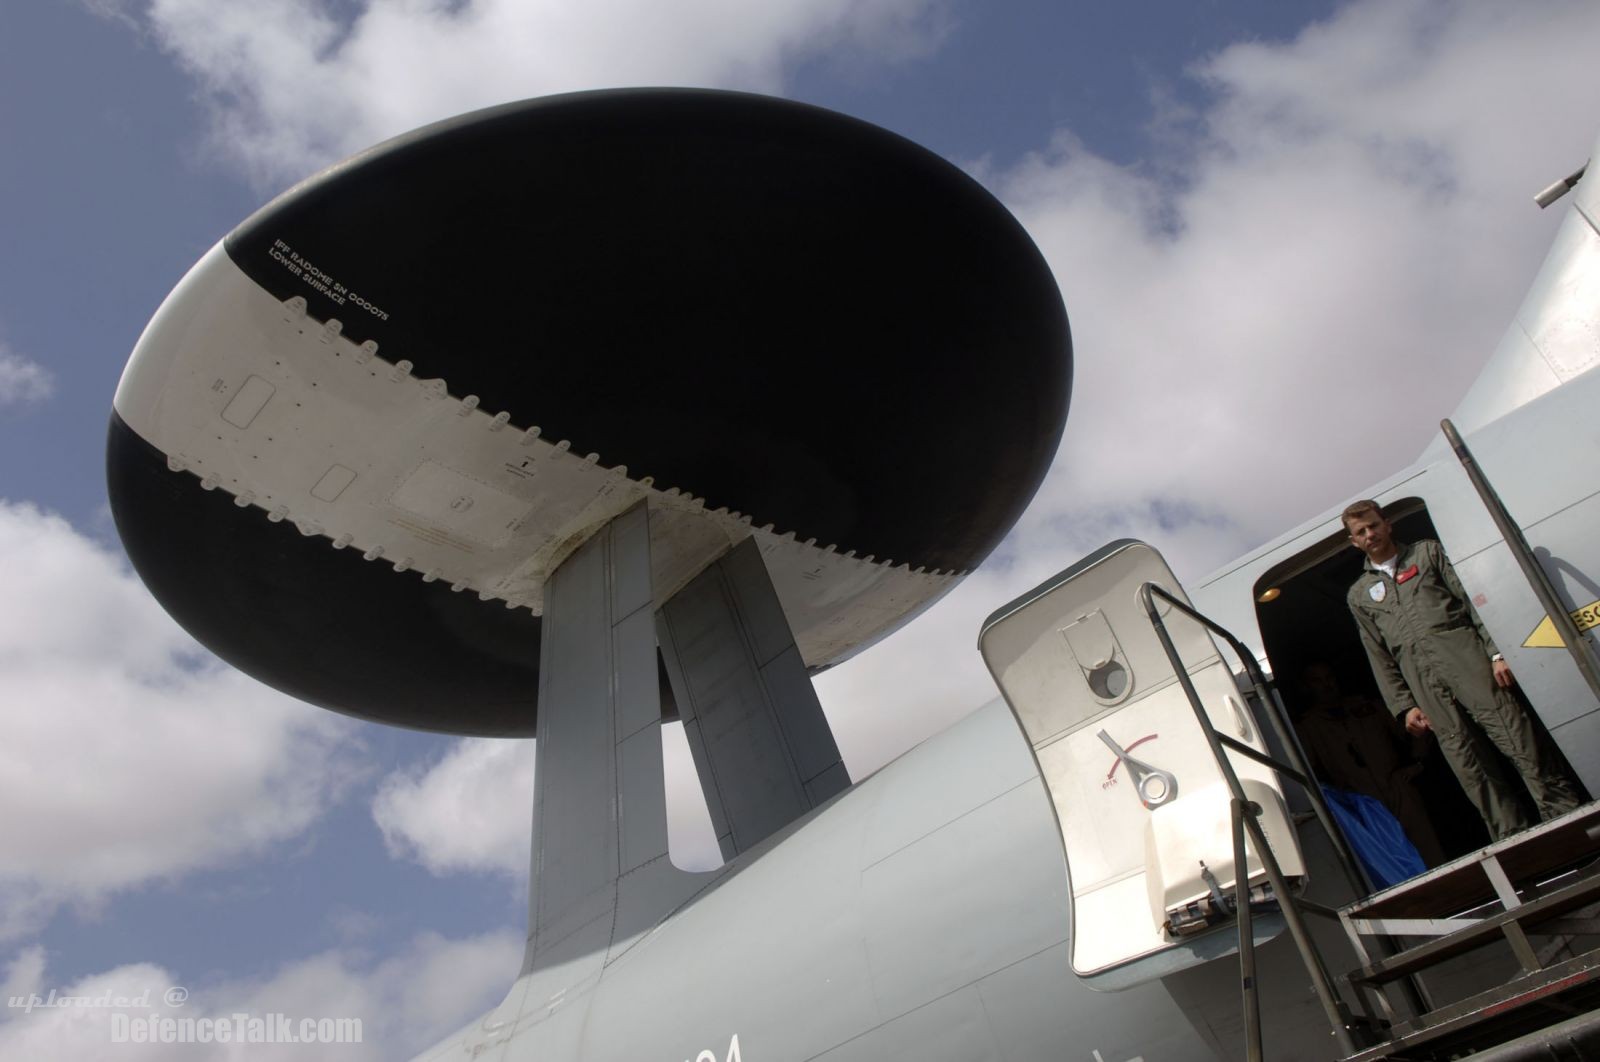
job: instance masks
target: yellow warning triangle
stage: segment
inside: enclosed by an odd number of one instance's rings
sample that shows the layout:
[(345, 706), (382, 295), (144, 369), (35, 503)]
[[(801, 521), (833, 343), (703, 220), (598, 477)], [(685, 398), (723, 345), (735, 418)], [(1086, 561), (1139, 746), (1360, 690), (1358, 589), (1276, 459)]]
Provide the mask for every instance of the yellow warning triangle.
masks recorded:
[[(1527, 648), (1565, 648), (1565, 642), (1557, 631), (1552, 618), (1547, 615), (1536, 627), (1523, 644)], [(1600, 626), (1600, 599), (1570, 613), (1574, 625), (1580, 633)]]
[(1522, 643), (1524, 648), (1565, 648), (1565, 643), (1556, 629), (1553, 619), (1547, 614), (1544, 619), (1539, 623), (1527, 639)]

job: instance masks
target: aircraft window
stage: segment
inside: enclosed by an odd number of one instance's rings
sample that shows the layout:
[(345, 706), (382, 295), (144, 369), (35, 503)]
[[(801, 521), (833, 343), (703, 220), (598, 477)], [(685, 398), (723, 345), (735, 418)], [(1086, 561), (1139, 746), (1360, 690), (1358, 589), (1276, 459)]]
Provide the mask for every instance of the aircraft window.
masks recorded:
[(1087, 684), (1097, 700), (1106, 704), (1115, 704), (1127, 696), (1132, 686), (1131, 676), (1125, 662), (1126, 655), (1102, 610), (1096, 609), (1061, 628), (1061, 633)]
[(1096, 697), (1102, 700), (1113, 701), (1121, 698), (1127, 693), (1130, 685), (1127, 670), (1113, 659), (1087, 672), (1088, 682)]

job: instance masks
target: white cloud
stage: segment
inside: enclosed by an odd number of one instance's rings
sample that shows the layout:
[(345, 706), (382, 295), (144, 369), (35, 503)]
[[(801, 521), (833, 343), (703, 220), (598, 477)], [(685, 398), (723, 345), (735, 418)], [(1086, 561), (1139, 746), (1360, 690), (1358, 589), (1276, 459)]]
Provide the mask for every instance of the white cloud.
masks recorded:
[(1215, 96), (1164, 133), (1163, 154), (1138, 167), (1121, 167), (1095, 155), (1067, 133), (1010, 172), (983, 175), (1031, 231), (1056, 273), (1071, 317), (1076, 351), (1073, 407), (1060, 455), (1034, 502), (997, 557), (907, 630), (825, 676), (818, 683), (853, 771), (874, 767), (995, 693), (974, 646), (980, 622), (990, 611), (1115, 537), (1140, 537), (1161, 549), (1180, 578), (1197, 579), (1230, 558), (1353, 496), (1416, 458), (1465, 391), (1509, 322), (1553, 235), (1557, 217), (1534, 208), (1532, 193), (1581, 164), (1595, 135), (1600, 90), (1593, 76), (1592, 42), (1600, 36), (1600, 7), (1575, 1), (1503, 5), (1372, 1), (1352, 4), (1287, 44), (1237, 44), (1194, 71)]
[(692, 758), (685, 729), (681, 720), (663, 724), (661, 731), (664, 766), (664, 779), (670, 859), (676, 866), (689, 871), (712, 870), (722, 865), (722, 858), (706, 802)]
[(54, 392), (54, 376), (42, 366), (8, 349), (4, 344), (0, 344), (0, 406), (43, 401)]
[[(266, 979), (192, 986), (161, 966), (145, 963), (125, 965), (56, 988), (56, 995), (95, 999), (106, 995), (148, 1000), (148, 1006), (104, 1007), (9, 1007), (0, 1014), (0, 1056), (8, 1058), (111, 1057), (111, 1043), (118, 1059), (166, 1059), (178, 1053), (200, 1061), (337, 1058), (353, 1062), (411, 1056), (500, 1002), (517, 974), (523, 950), (522, 934), (507, 930), (456, 940), (423, 933), (382, 961), (352, 950), (332, 950), (285, 966)], [(126, 1030), (154, 1012), (163, 1018), (190, 1018), (231, 1023), (237, 1013), (252, 1016), (287, 1015), (295, 1032), (301, 1019), (352, 1018), (360, 1020), (361, 1042), (335, 1045), (280, 1045), (253, 1043), (169, 1044), (113, 1041), (120, 1013)], [(42, 949), (33, 948), (14, 961), (4, 982), (12, 994), (36, 994), (49, 999)], [(174, 986), (189, 990), (187, 1001), (174, 1007), (165, 996)]]
[(36, 945), (19, 950), (13, 958), (0, 985), (0, 996), (4, 996), (13, 1007), (17, 998), (38, 994), (42, 985), (46, 959), (45, 950)]
[(435, 874), (466, 871), (498, 872), (525, 879), (530, 863), (530, 832), (535, 752), (532, 741), (474, 738), (458, 740), (439, 763), (394, 771), (382, 782), (372, 804), (372, 812), (392, 856), (416, 860)]
[(298, 178), (357, 150), (425, 123), (488, 105), (560, 92), (630, 85), (697, 85), (776, 91), (786, 67), (800, 57), (870, 51), (892, 58), (921, 53), (938, 38), (940, 4), (932, 0), (768, 0), (762, 3), (700, 0), (669, 4), (638, 0), (580, 5), (558, 0), (367, 0), (348, 23), (324, 0), (150, 0), (141, 13), (150, 32), (197, 81), (213, 115), (215, 143), (260, 184)]
[[(1000, 189), (1045, 249), (1068, 300), (1078, 352), (1076, 398), (1062, 456), (1022, 528), (1026, 537), (1105, 511), (1164, 510), (1224, 520), (1244, 547), (1334, 504), (1416, 457), (1465, 390), (1509, 321), (1553, 233), (1555, 219), (1534, 209), (1531, 193), (1583, 160), (1595, 131), (1597, 91), (1585, 42), (1600, 31), (1600, 9), (1576, 2), (1523, 5), (1513, 14), (1494, 4), (1356, 3), (1287, 45), (1247, 44), (1226, 49), (1197, 71), (1219, 97), (1205, 113), (1179, 180), (1163, 182), (1110, 165), (1065, 141), (1001, 180)], [(1194, 558), (1215, 565), (1226, 553)]]
[(67, 522), (30, 506), (0, 501), (0, 704), (6, 705), (6, 740), (0, 743), (0, 805), (10, 809), (0, 822), (0, 939), (36, 931), (63, 902), (93, 905), (112, 892), (256, 854), (305, 830), (337, 795), (336, 780), (360, 777), (348, 754), (352, 725), (267, 689), (204, 655), (162, 610), (114, 554), (75, 532)]
[[(521, 882), (529, 873), (535, 745), (532, 741), (469, 738), (458, 740), (438, 762), (393, 771), (380, 785), (371, 810), (392, 856), (416, 861), (436, 875), (463, 872), (501, 873)], [(688, 870), (703, 870), (720, 866), (721, 858), (680, 723), (663, 726), (664, 774), (672, 861)]]
[[(151, 964), (131, 964), (54, 988), (54, 997), (45, 982), (45, 957), (42, 949), (30, 948), (12, 963), (6, 979), (7, 988), (16, 983), (17, 991), (8, 995), (6, 1011), (0, 1012), (0, 1055), (9, 1058), (41, 1058), (104, 1057), (111, 1053), (113, 1008), (102, 1006), (57, 1006), (63, 996), (92, 1001), (129, 1000), (149, 990), (152, 1001), (159, 1001), (165, 989), (176, 982), (159, 967)], [(116, 1054), (139, 1060), (170, 1057), (171, 1048), (156, 1044), (117, 1044)], [(128, 1009), (122, 1012), (134, 1016), (154, 1008)]]

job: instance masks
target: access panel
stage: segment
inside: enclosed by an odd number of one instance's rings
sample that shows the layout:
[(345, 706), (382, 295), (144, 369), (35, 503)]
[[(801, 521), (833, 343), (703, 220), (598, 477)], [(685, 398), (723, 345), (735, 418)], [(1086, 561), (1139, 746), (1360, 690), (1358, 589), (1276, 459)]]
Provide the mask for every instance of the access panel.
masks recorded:
[[(1234, 946), (1234, 936), (1207, 933), (1220, 924), (1232, 925), (1229, 905), (1235, 882), (1230, 794), (1216, 760), (1139, 597), (1140, 587), (1150, 581), (1182, 601), (1188, 601), (1159, 552), (1140, 542), (1124, 540), (1112, 543), (989, 617), (980, 636), (980, 651), (1030, 743), (1054, 804), (1068, 865), (1072, 910), (1071, 960), (1076, 973), (1110, 988), (1138, 983), (1216, 956)], [(1265, 754), (1267, 747), (1225, 661), (1202, 626), (1162, 605), (1164, 622), (1215, 729)], [(1304, 880), (1304, 863), (1277, 777), (1270, 768), (1237, 755), (1232, 762), (1248, 797), (1262, 808), (1261, 822), (1286, 878)], [(1266, 894), (1266, 874), (1256, 854), (1248, 851), (1249, 881), (1258, 898)]]

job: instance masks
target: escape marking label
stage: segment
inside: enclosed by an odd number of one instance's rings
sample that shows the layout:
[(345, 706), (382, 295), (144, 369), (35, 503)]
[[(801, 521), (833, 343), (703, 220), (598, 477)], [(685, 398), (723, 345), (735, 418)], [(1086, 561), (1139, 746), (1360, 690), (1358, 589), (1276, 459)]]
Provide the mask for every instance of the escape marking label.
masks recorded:
[[(1553, 619), (1547, 615), (1535, 628), (1522, 645), (1527, 648), (1565, 648), (1565, 643), (1556, 629)], [(1600, 625), (1600, 599), (1569, 613), (1578, 631), (1582, 633)]]

